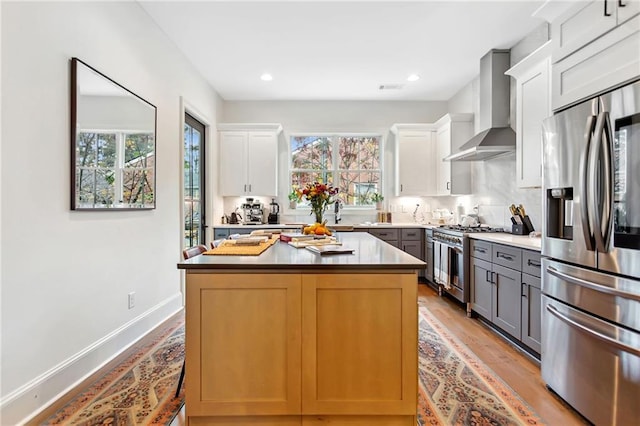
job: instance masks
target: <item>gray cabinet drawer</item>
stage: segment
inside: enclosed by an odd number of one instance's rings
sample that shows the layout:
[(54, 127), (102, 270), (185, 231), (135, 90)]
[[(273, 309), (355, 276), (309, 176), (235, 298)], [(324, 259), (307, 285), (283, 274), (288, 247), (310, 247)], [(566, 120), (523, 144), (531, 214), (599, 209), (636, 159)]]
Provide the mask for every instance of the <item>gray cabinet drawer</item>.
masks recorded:
[(226, 239), (229, 235), (229, 230), (225, 228), (214, 228), (213, 235), (214, 240), (221, 239)]
[(406, 241), (420, 241), (424, 232), (424, 230), (420, 228), (416, 228), (414, 229), (401, 229), (401, 238), (403, 242)]
[(400, 238), (399, 233), (399, 229), (392, 229), (388, 228), (384, 229), (377, 229), (369, 228), (369, 233), (374, 236), (388, 242), (394, 241), (397, 246), (397, 243)]
[(483, 241), (473, 240), (473, 238), (470, 242), (471, 252), (470, 251), (471, 256), (477, 258), (482, 259), (487, 261), (491, 261), (492, 257), (492, 252), (491, 243)]
[(541, 253), (527, 250), (522, 250), (522, 272), (528, 274), (538, 277), (541, 277)]
[(496, 264), (510, 268), (519, 271), (521, 270), (522, 262), (522, 250), (518, 248), (511, 247), (498, 244), (492, 244), (492, 262)]

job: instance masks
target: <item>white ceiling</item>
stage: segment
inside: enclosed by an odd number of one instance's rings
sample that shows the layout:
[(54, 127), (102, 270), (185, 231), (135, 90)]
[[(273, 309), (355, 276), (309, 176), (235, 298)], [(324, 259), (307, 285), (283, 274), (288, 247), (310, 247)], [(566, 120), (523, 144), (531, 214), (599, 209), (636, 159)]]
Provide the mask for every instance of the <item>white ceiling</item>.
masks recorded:
[[(225, 100), (448, 100), (479, 73), (479, 58), (493, 48), (510, 48), (540, 24), (542, 20), (530, 17), (543, 1), (382, 1), (177, 1), (150, 1), (140, 0), (140, 4), (199, 71)], [(379, 85), (399, 84), (404, 86), (399, 90), (380, 90)], [(272, 81), (264, 82), (258, 77), (266, 71), (274, 76)], [(420, 74), (421, 79), (416, 82), (406, 82), (410, 73)]]

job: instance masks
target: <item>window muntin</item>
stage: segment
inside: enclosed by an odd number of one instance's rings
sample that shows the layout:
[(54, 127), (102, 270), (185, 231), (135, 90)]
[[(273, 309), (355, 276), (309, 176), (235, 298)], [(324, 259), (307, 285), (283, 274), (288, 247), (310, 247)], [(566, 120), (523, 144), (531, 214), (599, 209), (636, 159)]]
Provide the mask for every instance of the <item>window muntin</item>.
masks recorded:
[(345, 206), (355, 208), (360, 207), (369, 208), (375, 204), (372, 199), (373, 193), (381, 193), (382, 187), (381, 153), (382, 137), (378, 135), (356, 134), (326, 135), (293, 135), (290, 139), (290, 177), (292, 186), (302, 187), (308, 183), (319, 181), (339, 187), (339, 197)]

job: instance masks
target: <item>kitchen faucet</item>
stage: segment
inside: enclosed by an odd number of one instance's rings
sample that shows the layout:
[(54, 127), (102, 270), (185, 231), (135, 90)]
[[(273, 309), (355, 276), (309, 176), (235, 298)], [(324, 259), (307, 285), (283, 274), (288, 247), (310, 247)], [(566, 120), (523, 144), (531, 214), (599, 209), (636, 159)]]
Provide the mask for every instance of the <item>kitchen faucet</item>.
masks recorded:
[(334, 206), (335, 220), (335, 224), (339, 224), (339, 222), (341, 221), (340, 212), (341, 208), (342, 210), (341, 199), (340, 201), (339, 199), (335, 201)]

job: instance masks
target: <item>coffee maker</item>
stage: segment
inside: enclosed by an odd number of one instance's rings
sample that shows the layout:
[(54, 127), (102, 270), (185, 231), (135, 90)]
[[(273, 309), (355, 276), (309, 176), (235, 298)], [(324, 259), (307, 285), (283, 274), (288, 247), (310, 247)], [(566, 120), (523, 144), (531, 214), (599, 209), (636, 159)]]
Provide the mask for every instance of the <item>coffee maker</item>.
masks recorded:
[(264, 212), (262, 203), (258, 202), (254, 202), (254, 198), (247, 198), (245, 203), (241, 205), (244, 215), (244, 225), (255, 225), (264, 223)]
[(270, 206), (270, 210), (268, 216), (268, 224), (279, 224), (279, 206), (277, 202), (276, 203), (275, 198), (272, 198), (272, 200), (269, 206)]

